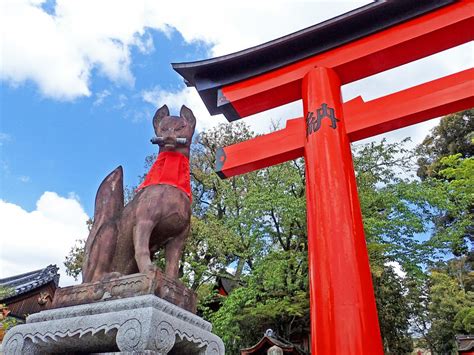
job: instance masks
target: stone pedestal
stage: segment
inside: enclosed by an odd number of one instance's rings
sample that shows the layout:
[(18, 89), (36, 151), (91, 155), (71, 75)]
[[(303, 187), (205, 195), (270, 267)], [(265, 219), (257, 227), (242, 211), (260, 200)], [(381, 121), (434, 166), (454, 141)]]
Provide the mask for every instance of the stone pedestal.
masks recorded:
[(169, 279), (165, 274), (158, 269), (156, 269), (144, 274), (139, 273), (107, 279), (92, 283), (86, 283), (57, 289), (55, 293), (53, 303), (51, 308), (59, 308), (113, 300), (149, 294), (153, 294), (169, 302), (193, 313), (196, 313), (197, 296), (195, 292), (185, 287), (183, 283), (178, 280)]
[(16, 326), (7, 333), (3, 343), (3, 350), (5, 354), (86, 353), (109, 353), (120, 352), (132, 354), (224, 354), (224, 346), (222, 340), (211, 332), (211, 324), (199, 317), (168, 302), (153, 295), (145, 295), (97, 303), (87, 304), (48, 310), (29, 316), (26, 324)]

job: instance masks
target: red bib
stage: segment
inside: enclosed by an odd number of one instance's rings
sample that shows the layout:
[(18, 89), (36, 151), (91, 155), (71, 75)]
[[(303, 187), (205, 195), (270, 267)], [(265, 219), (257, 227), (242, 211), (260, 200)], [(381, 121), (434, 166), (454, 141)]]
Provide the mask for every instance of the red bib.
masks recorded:
[(181, 153), (175, 152), (163, 152), (158, 154), (158, 157), (150, 169), (144, 180), (137, 189), (137, 191), (150, 185), (159, 184), (164, 184), (173, 186), (185, 192), (191, 200), (190, 172), (189, 159)]

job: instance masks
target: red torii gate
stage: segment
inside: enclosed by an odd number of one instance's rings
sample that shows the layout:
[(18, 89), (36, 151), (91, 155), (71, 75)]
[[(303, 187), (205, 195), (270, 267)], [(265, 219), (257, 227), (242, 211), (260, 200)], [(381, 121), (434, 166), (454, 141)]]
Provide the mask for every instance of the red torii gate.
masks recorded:
[(216, 169), (220, 177), (225, 178), (252, 171), (304, 156), (306, 167), (306, 182), (312, 349), (312, 354), (383, 354), (382, 345), (350, 147), (350, 142), (393, 130), (474, 106), (474, 69), (469, 69), (367, 102), (360, 97), (345, 103), (341, 101), (340, 86), (470, 41), (474, 38), (474, 2), (467, 0), (426, 0), (422, 1), (399, 0), (373, 3), (285, 37), (230, 55), (197, 62), (173, 64), (173, 68), (185, 78), (187, 84), (196, 88), (211, 114), (223, 113), (229, 122), (297, 100), (302, 98), (304, 117), (288, 120), (286, 128), (248, 141), (220, 149), (217, 156)]

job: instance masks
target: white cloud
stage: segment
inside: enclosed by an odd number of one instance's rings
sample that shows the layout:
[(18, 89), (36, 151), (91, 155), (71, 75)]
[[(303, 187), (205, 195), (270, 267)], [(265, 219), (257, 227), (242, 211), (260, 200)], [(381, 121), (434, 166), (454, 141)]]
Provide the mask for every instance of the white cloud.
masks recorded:
[(197, 131), (200, 131), (208, 129), (217, 124), (226, 122), (225, 118), (221, 115), (215, 116), (210, 116), (207, 109), (194, 88), (183, 88), (181, 91), (171, 92), (164, 90), (159, 87), (156, 87), (150, 90), (142, 92), (142, 97), (145, 102), (152, 104), (155, 109), (165, 104), (169, 107), (171, 115), (179, 115), (179, 112), (182, 105), (192, 108), (194, 114), (197, 119)]
[(82, 207), (76, 199), (62, 197), (53, 192), (44, 192), (37, 202), (35, 211), (29, 212), (17, 205), (0, 200), (0, 233), (1, 237), (0, 258), (0, 278), (16, 275), (45, 267), (50, 264), (56, 264), (61, 270), (60, 284), (64, 286), (74, 283), (74, 279), (65, 275), (63, 262), (65, 258), (76, 239), (87, 237), (88, 231), (85, 223), (88, 218)]
[(4, 145), (6, 143), (11, 141), (11, 136), (9, 134), (2, 132), (0, 132), (0, 147)]
[(249, 0), (220, 2), (217, 6), (215, 0), (189, 2), (177, 1), (158, 5), (151, 3), (150, 16), (157, 22), (163, 21), (178, 30), (188, 42), (199, 40), (212, 44), (210, 55), (214, 56), (226, 54), (265, 42), (304, 28), (371, 2), (367, 0), (335, 1), (290, 1), (286, 0), (262, 1), (253, 1)]
[(389, 266), (392, 268), (396, 275), (403, 279), (404, 278), (406, 277), (406, 273), (403, 269), (401, 265), (398, 262), (394, 261), (390, 261), (392, 262), (388, 262), (384, 265)]
[(324, 2), (288, 2), (280, 1), (271, 2), (260, 1), (221, 2), (217, 7), (214, 1), (185, 2), (181, 1), (160, 2), (152, 0), (57, 0), (53, 11), (47, 12), (41, 7), (47, 0), (2, 0), (0, 4), (0, 24), (2, 59), (0, 78), (16, 86), (28, 81), (35, 82), (44, 96), (65, 100), (91, 95), (90, 80), (93, 69), (98, 69), (99, 73), (118, 83), (133, 84), (134, 79), (130, 70), (131, 58), (130, 53), (131, 47), (136, 46), (142, 53), (148, 53), (154, 49), (153, 41), (146, 29), (160, 30), (166, 34), (175, 29), (181, 33), (187, 42), (204, 41), (211, 46), (211, 55), (218, 55), (248, 47), (305, 27), (368, 2), (359, 0), (347, 2), (331, 2), (331, 6), (325, 6)]
[(28, 176), (23, 175), (18, 178), (21, 182), (26, 183), (30, 182), (31, 180), (32, 179)]
[(111, 95), (110, 91), (105, 89), (99, 92), (95, 95), (96, 97), (95, 101), (93, 103), (94, 106), (98, 106), (102, 104), (107, 97)]
[(145, 7), (137, 1), (95, 1), (91, 0), (69, 1), (61, 0), (57, 1), (54, 13), (50, 15), (41, 8), (43, 0), (3, 0), (0, 4), (0, 29), (2, 41), (2, 61), (0, 77), (14, 85), (18, 85), (30, 80), (38, 85), (40, 90), (45, 96), (66, 100), (91, 94), (89, 86), (91, 72), (95, 67), (99, 73), (118, 83), (133, 84), (134, 79), (130, 71), (130, 47), (135, 45), (144, 53), (153, 47), (149, 37), (143, 37), (146, 20)]

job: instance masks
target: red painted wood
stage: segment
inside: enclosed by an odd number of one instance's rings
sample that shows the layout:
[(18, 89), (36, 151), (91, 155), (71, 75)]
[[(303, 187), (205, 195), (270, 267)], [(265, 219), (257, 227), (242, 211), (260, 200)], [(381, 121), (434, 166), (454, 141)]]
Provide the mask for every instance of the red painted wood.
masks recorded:
[(301, 117), (287, 121), (286, 128), (282, 130), (277, 131), (229, 146), (223, 148), (226, 158), (221, 172), (227, 177), (238, 175), (257, 170), (298, 158), (303, 156), (303, 151), (304, 123)]
[(253, 78), (223, 87), (221, 92), (239, 114), (244, 117), (294, 101), (301, 98), (301, 81), (306, 72), (317, 65), (334, 69), (344, 84), (396, 67), (467, 42), (474, 39), (474, 2), (469, 0), (462, 0), (456, 3), (374, 34), (304, 60)]
[(474, 69), (471, 68), (448, 76), (415, 86), (380, 98), (365, 102), (360, 97), (344, 104), (344, 112), (347, 119), (347, 129), (351, 142), (405, 127), (454, 112), (474, 107)]
[(309, 278), (310, 284), (310, 306), (312, 342), (311, 346), (312, 354), (383, 354), (383, 350), (366, 245), (349, 140), (345, 129), (344, 116), (340, 92), (340, 81), (334, 70), (319, 67), (311, 70), (304, 78), (302, 92), (305, 118), (310, 111), (316, 113), (324, 102), (335, 111), (335, 115), (339, 120), (335, 128), (330, 127), (330, 118), (322, 118), (320, 129), (306, 136), (304, 140), (304, 151), (306, 170)]
[[(351, 142), (404, 127), (453, 112), (474, 107), (474, 69), (469, 69), (376, 99), (366, 102), (360, 97), (345, 103), (343, 107), (346, 123), (346, 129)], [(227, 177), (234, 176), (274, 165), (303, 156), (304, 134), (304, 118), (295, 118), (287, 121), (286, 128), (263, 136), (223, 148), (226, 156), (226, 160), (220, 172)]]

